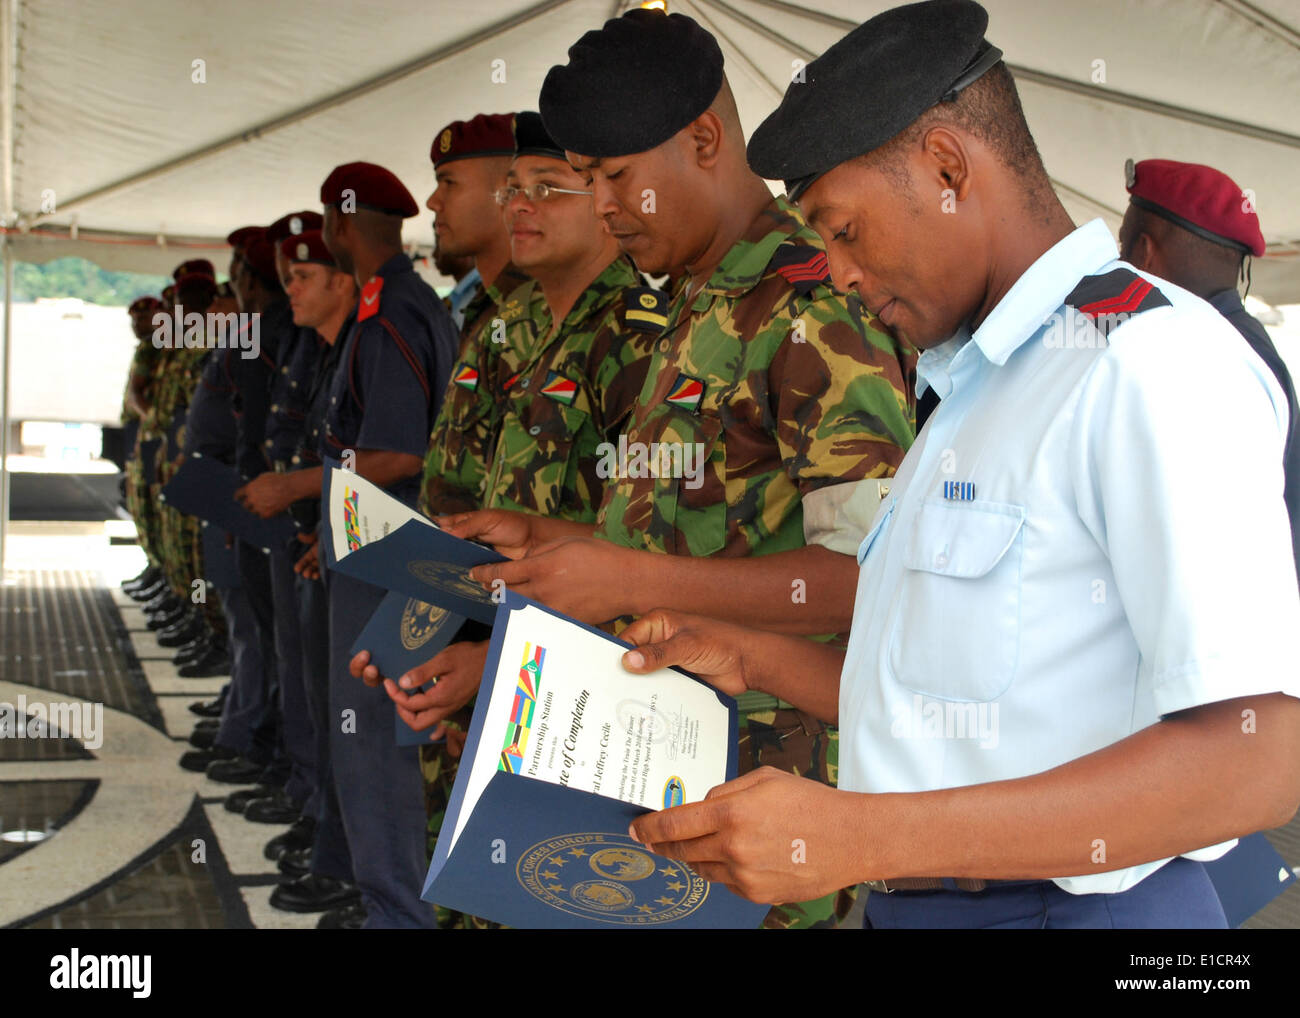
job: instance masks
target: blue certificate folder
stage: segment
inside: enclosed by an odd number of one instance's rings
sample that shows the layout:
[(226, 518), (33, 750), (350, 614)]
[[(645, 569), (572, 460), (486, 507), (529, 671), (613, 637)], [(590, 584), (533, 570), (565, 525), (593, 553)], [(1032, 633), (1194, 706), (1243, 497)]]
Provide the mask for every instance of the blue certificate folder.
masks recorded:
[(1253, 916), (1283, 892), (1297, 878), (1261, 831), (1240, 839), (1234, 848), (1218, 859), (1203, 864), (1219, 897), (1229, 927), (1236, 928)]
[[(497, 606), (490, 591), (466, 576), (469, 569), (482, 564), (506, 561), (506, 557), (488, 547), (456, 537), (420, 520), (410, 519), (383, 537), (358, 547), (340, 559), (335, 558), (332, 541), (327, 534), (321, 538), (322, 555), (328, 567), (380, 588), (434, 604), (464, 617), (491, 624), (496, 615)], [(331, 506), (332, 468), (339, 464), (326, 458), (322, 494), (322, 512), (328, 522)]]
[[(372, 662), (384, 676), (395, 680), (407, 671), (431, 659), (448, 646), (464, 622), (464, 617), (399, 593), (388, 593), (350, 650), (353, 655), (365, 649), (370, 652)], [(394, 704), (395, 743), (400, 746), (422, 745), (428, 742), (428, 731), (414, 731), (398, 715)], [(420, 691), (429, 689), (433, 683), (427, 683)]]
[(162, 488), (161, 496), (171, 507), (214, 524), (249, 544), (267, 551), (282, 550), (295, 533), (296, 528), (288, 515), (283, 513), (269, 519), (263, 519), (245, 509), (234, 497), (235, 490), (245, 484), (235, 468), (195, 453), (188, 456), (170, 482)]
[[(492, 777), (458, 839), (451, 843), (464, 803), (470, 768), (482, 741), (491, 691), (484, 688), (479, 695), (457, 778), (422, 894), (423, 900), (519, 928), (758, 928), (769, 907), (741, 899), (721, 885), (708, 883), (682, 864), (651, 853), (626, 835), (631, 820), (649, 810), (620, 800), (500, 770)], [(625, 643), (509, 592), (498, 610), (484, 676), (497, 675), (509, 613), (529, 604), (624, 648)], [(733, 699), (716, 693), (728, 709), (730, 736), (725, 777), (734, 778), (737, 769), (736, 706)]]

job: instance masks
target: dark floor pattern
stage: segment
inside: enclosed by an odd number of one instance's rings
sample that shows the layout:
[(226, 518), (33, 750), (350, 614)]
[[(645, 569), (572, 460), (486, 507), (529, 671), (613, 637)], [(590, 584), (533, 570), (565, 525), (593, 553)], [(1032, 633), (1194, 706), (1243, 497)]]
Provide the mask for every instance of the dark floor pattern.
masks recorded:
[[(55, 832), (73, 818), (90, 800), (98, 783), (92, 780), (0, 781), (0, 832), (37, 831), (49, 834)], [(39, 841), (15, 842), (0, 840), (0, 865), (35, 846)]]
[[(163, 719), (132, 648), (119, 611), (97, 575), (82, 571), (45, 570), (11, 573), (18, 583), (0, 586), (0, 679), (69, 695), (127, 712), (164, 731)], [(248, 913), (197, 798), (185, 822), (137, 861), (123, 860), (124, 871), (75, 902), (25, 924), (25, 928), (97, 929), (102, 928), (221, 928), (249, 926)], [(5, 829), (55, 829), (70, 821), (92, 799), (97, 781), (0, 781), (0, 815)], [(93, 757), (71, 740), (0, 740), (0, 763)], [(3, 864), (35, 844), (0, 844), (0, 881)], [(196, 837), (205, 843), (206, 859), (199, 863), (192, 859)]]
[(93, 573), (63, 570), (44, 570), (37, 572), (17, 572), (17, 584), (0, 586), (0, 680), (52, 690), (128, 712), (161, 730), (162, 718), (136, 659), (112, 596)]

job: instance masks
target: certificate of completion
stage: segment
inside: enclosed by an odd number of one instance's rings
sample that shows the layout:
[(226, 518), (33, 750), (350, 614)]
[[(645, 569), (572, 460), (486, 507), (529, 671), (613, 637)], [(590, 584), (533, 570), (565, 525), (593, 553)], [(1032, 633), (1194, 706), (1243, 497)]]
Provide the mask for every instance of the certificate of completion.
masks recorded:
[(630, 820), (647, 811), (703, 800), (710, 789), (735, 776), (737, 757), (735, 702), (676, 668), (635, 676), (621, 666), (627, 644), (511, 592), (499, 609), (469, 735), (423, 894), (425, 900), (517, 927), (757, 927), (767, 910), (705, 881), (683, 864), (653, 854), (626, 835)]

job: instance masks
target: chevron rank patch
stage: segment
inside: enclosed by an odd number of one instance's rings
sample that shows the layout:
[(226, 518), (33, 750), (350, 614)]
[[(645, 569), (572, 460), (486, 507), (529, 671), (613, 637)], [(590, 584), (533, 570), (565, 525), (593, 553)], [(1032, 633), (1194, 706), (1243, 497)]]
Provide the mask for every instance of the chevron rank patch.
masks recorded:
[(665, 403), (693, 412), (697, 413), (705, 392), (705, 384), (702, 380), (680, 372), (665, 399)]
[(576, 396), (577, 384), (554, 371), (549, 371), (546, 383), (540, 391), (545, 395), (567, 406), (572, 406)]
[(656, 333), (662, 331), (667, 325), (668, 294), (648, 287), (630, 289), (626, 291), (625, 302), (624, 322), (627, 327), (641, 331)]
[(1130, 270), (1120, 268), (1101, 275), (1085, 276), (1064, 301), (1065, 305), (1074, 308), (1090, 320), (1101, 333), (1108, 338), (1109, 332), (1134, 315), (1162, 306), (1171, 306), (1166, 297), (1151, 283)]
[(786, 244), (780, 245), (772, 255), (768, 267), (775, 270), (799, 293), (805, 295), (818, 285), (831, 286), (828, 258), (824, 250), (805, 244)]
[(361, 290), (360, 299), (358, 307), (357, 322), (364, 321), (375, 315), (379, 309), (379, 299), (384, 283), (384, 277), (376, 276), (370, 279)]
[(477, 391), (479, 377), (477, 370), (467, 363), (461, 363), (452, 378), (455, 384), (471, 392)]

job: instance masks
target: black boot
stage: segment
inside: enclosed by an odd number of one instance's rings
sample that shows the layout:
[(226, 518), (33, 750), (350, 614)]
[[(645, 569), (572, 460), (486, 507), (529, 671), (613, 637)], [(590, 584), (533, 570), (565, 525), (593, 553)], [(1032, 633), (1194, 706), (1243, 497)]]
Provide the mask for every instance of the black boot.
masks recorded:
[(195, 659), (179, 668), (178, 673), (181, 678), (210, 678), (229, 674), (231, 665), (230, 659), (224, 648), (213, 645), (209, 645), (203, 656)]

